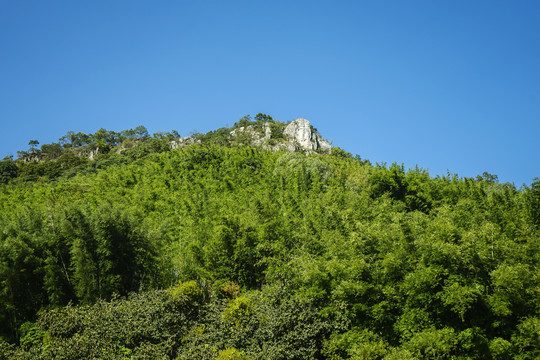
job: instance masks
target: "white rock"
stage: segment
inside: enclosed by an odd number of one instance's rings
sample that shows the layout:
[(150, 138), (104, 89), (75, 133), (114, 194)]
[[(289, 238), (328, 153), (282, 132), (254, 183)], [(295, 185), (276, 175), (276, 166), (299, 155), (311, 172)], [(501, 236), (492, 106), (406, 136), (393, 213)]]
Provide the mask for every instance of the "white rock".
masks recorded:
[(313, 128), (308, 120), (300, 118), (289, 123), (283, 132), (286, 138), (294, 143), (301, 149), (307, 151), (321, 150), (325, 151), (329, 151), (331, 148), (330, 144), (324, 140), (322, 138)]
[(307, 119), (299, 118), (288, 124), (284, 131), (284, 135), (291, 140), (296, 142), (299, 146), (305, 150), (315, 150), (314, 145), (312, 142), (312, 130), (310, 122)]

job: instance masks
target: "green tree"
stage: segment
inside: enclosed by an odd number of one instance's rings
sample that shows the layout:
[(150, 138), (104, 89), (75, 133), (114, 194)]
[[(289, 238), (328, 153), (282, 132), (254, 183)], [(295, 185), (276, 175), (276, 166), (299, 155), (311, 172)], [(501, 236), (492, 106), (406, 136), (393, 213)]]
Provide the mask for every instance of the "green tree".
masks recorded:
[(18, 173), (18, 168), (16, 164), (12, 159), (8, 158), (4, 158), (0, 163), (0, 184), (5, 184), (9, 182), (13, 178), (17, 177)]
[(100, 298), (109, 299), (114, 292), (124, 295), (136, 290), (146, 282), (150, 283), (154, 278), (154, 248), (147, 238), (135, 229), (134, 219), (130, 218), (128, 214), (120, 210), (103, 206), (88, 214), (75, 209), (71, 212), (65, 225), (64, 232), (74, 240), (71, 251), (74, 287), (77, 295), (83, 302), (90, 303)]
[(525, 195), (527, 212), (531, 219), (533, 224), (538, 228), (540, 228), (540, 178), (535, 178), (531, 185), (531, 187), (526, 189)]
[(30, 140), (28, 144), (30, 147), (30, 152), (34, 153), (37, 149), (37, 147), (35, 146), (39, 145), (39, 141), (37, 140)]

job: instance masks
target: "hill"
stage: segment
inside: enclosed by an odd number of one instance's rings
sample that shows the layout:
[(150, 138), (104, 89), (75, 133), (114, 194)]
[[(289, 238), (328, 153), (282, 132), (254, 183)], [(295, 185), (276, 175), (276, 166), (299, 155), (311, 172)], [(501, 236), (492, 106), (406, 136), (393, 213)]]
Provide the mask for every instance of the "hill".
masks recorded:
[(242, 118), (231, 128), (221, 128), (206, 134), (196, 133), (182, 138), (177, 131), (155, 133), (152, 137), (143, 125), (119, 132), (102, 129), (93, 134), (70, 131), (55, 143), (42, 145), (38, 150), (39, 140), (30, 140), (28, 151), (17, 151), (18, 158), (6, 157), (0, 163), (0, 183), (33, 181), (40, 180), (53, 180), (61, 176), (69, 177), (80, 171), (92, 171), (116, 162), (125, 163), (141, 158), (153, 153), (161, 153), (174, 149), (200, 143), (228, 146), (253, 146), (274, 151), (279, 151), (330, 152), (331, 146), (306, 119), (298, 119), (287, 124), (275, 120), (270, 116), (258, 113), (253, 120), (249, 115)]
[(540, 181), (520, 190), (486, 173), (474, 179), (450, 176), (433, 178), (421, 168), (406, 170), (400, 165), (374, 165), (339, 148), (326, 146), (321, 136), (305, 120), (285, 125), (261, 113), (252, 120), (244, 117), (232, 127), (182, 138), (175, 132), (148, 135), (141, 126), (135, 135), (101, 131), (80, 142), (81, 135), (55, 147), (61, 150), (53, 156), (42, 147), (3, 162), (0, 190), (0, 332), (0, 357), (68, 359), (91, 358), (240, 359), (535, 359), (540, 355), (539, 272)]

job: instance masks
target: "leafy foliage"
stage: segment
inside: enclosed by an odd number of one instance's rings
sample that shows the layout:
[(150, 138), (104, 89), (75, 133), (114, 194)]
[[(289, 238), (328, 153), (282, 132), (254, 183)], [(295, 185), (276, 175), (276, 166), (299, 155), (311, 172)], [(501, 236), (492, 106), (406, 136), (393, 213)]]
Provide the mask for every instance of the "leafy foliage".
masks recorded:
[[(6, 158), (0, 165), (0, 331), (0, 357), (10, 358), (323, 359), (536, 359), (539, 355), (540, 282), (539, 181), (521, 189), (499, 183), (496, 176), (486, 173), (474, 179), (452, 175), (434, 178), (420, 168), (406, 170), (399, 164), (373, 166), (337, 147), (329, 154), (274, 152), (248, 146), (233, 146), (228, 128), (194, 136), (191, 144), (172, 149), (168, 143), (179, 138), (178, 134), (163, 133), (150, 137), (143, 127), (118, 133), (101, 130), (96, 134), (68, 133), (57, 145), (43, 146), (15, 161)], [(280, 128), (284, 125), (262, 113), (242, 118), (232, 129), (244, 126)], [(98, 155), (89, 161), (88, 152), (98, 150)]]
[(4, 184), (8, 183), (11, 179), (16, 177), (18, 172), (18, 169), (15, 163), (12, 159), (8, 158), (5, 159), (1, 161), (0, 162), (0, 184)]

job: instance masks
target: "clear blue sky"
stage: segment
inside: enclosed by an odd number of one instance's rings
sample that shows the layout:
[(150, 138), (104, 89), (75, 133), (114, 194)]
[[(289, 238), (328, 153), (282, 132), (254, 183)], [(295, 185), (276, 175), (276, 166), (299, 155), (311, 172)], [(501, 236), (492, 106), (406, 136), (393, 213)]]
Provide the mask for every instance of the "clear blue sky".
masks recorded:
[(195, 130), (204, 132), (235, 123), (244, 114), (266, 113), (284, 122), (304, 116), (333, 144), (374, 162), (403, 163), (407, 169), (418, 165), (434, 176), (449, 172), (470, 178), (486, 171), (498, 175), (501, 182), (512, 182), (518, 187), (540, 175), (540, 1), (467, 1), (384, 1), (158, 1), (95, 1), (14, 1), (0, 0), (0, 157), (28, 149), (28, 140), (37, 139), (41, 144), (54, 142), (68, 131), (94, 132), (100, 128), (118, 131), (144, 124), (151, 132), (177, 130), (184, 136)]

